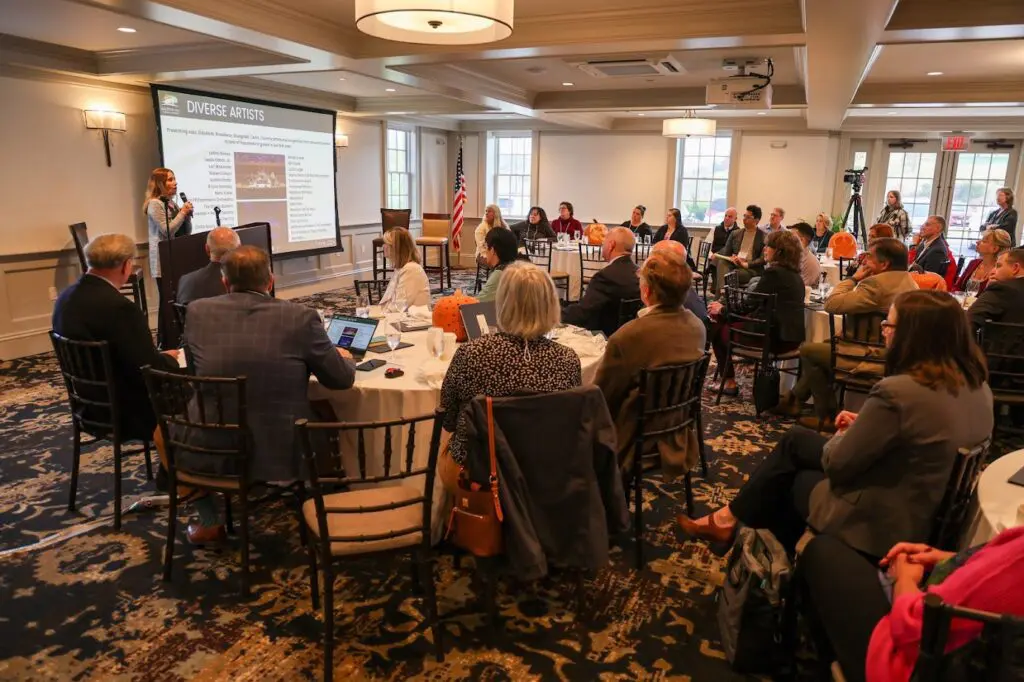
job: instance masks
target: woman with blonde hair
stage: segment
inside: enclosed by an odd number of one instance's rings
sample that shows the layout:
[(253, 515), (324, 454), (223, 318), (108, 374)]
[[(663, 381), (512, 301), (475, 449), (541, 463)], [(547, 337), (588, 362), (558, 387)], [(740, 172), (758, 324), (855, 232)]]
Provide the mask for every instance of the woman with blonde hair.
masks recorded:
[(977, 251), (980, 257), (970, 261), (960, 276), (954, 284), (953, 291), (971, 292), (979, 294), (986, 289), (989, 278), (995, 267), (999, 255), (1013, 246), (1010, 234), (1003, 229), (995, 228), (985, 231), (976, 243)]
[(163, 240), (190, 235), (192, 230), (191, 217), (194, 211), (191, 202), (185, 202), (180, 208), (177, 203), (177, 184), (175, 174), (169, 169), (161, 167), (153, 170), (148, 183), (142, 209), (147, 217), (148, 229), (150, 269), (157, 285), (160, 304), (158, 308), (158, 347), (163, 348), (176, 344), (167, 325), (169, 320), (165, 319), (163, 302), (169, 297), (161, 274), (159, 258), (159, 242)]
[(886, 203), (875, 222), (887, 224), (891, 226), (897, 239), (903, 240), (911, 233), (908, 215), (903, 206), (900, 191), (893, 189), (887, 193)]
[(522, 393), (546, 393), (572, 389), (582, 385), (582, 371), (579, 357), (573, 350), (545, 337), (560, 320), (560, 307), (554, 285), (548, 273), (527, 261), (517, 261), (506, 267), (498, 284), (495, 302), (499, 330), (463, 344), (455, 352), (442, 384), (440, 405), (444, 411), (443, 426), (453, 435), (439, 462), (439, 472), (445, 487), (451, 491), (456, 490), (459, 471), (464, 464), (467, 453), (466, 426), (463, 409), (475, 396), (504, 397)]
[(498, 227), (507, 229), (511, 229), (509, 225), (503, 219), (500, 208), (496, 204), (491, 204), (486, 206), (483, 219), (474, 231), (474, 235), (476, 246), (476, 258), (479, 264), (485, 264), (485, 256), (486, 246), (485, 242), (487, 233), (493, 228)]
[(384, 251), (386, 259), (394, 264), (394, 273), (380, 301), (380, 305), (388, 310), (404, 311), (407, 306), (424, 306), (429, 305), (431, 298), (428, 278), (420, 263), (420, 259), (413, 238), (405, 228), (395, 227), (384, 233)]
[(826, 253), (832, 235), (831, 226), (831, 218), (826, 213), (822, 212), (817, 215), (815, 223), (814, 234), (808, 247), (814, 252), (821, 254)]

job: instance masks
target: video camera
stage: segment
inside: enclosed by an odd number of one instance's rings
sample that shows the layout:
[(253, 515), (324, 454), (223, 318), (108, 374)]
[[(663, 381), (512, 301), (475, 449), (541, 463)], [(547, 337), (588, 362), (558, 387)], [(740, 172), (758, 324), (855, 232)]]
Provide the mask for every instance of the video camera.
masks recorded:
[(860, 169), (845, 169), (843, 177), (844, 183), (852, 185), (855, 192), (860, 191), (864, 183), (865, 175), (869, 167), (865, 167)]

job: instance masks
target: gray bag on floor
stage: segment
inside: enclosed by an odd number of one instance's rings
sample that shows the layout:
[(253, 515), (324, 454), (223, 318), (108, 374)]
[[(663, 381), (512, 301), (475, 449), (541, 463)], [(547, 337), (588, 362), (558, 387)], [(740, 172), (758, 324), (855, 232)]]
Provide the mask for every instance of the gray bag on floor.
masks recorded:
[(786, 654), (783, 650), (783, 615), (792, 568), (785, 549), (769, 530), (741, 527), (738, 531), (726, 568), (725, 582), (718, 595), (718, 619), (721, 638), (726, 657), (734, 670), (743, 673), (771, 673), (786, 662)]

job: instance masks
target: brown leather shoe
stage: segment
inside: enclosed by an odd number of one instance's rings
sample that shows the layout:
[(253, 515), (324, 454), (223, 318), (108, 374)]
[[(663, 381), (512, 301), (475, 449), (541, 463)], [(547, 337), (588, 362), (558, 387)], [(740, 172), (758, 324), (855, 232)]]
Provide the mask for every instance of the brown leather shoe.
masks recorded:
[(195, 545), (218, 544), (226, 542), (227, 536), (225, 527), (221, 525), (209, 527), (203, 526), (199, 524), (189, 524), (187, 528), (187, 537), (190, 543)]
[(778, 405), (768, 410), (772, 414), (782, 416), (795, 418), (800, 416), (802, 405), (790, 391), (782, 396)]
[(737, 525), (727, 526), (720, 526), (716, 524), (713, 514), (708, 517), (709, 521), (707, 525), (700, 524), (680, 513), (677, 517), (677, 522), (684, 533), (694, 538), (720, 545), (731, 545), (736, 533)]
[(811, 430), (822, 433), (836, 433), (836, 428), (833, 418), (828, 418), (821, 420), (816, 416), (801, 417), (798, 421), (798, 424)]

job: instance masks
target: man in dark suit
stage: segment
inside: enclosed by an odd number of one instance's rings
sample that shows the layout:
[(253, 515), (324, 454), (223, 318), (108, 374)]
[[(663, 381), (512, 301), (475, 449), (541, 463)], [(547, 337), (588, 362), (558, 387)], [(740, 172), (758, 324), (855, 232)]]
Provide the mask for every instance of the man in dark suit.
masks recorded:
[(223, 257), (240, 246), (239, 237), (233, 229), (226, 227), (216, 227), (208, 233), (205, 248), (210, 262), (204, 267), (183, 275), (178, 283), (176, 299), (178, 303), (186, 305), (198, 299), (224, 295), (227, 291), (223, 283), (220, 263)]
[[(109, 234), (96, 237), (84, 248), (88, 270), (77, 282), (63, 291), (56, 302), (52, 318), (52, 327), (56, 333), (69, 339), (83, 341), (104, 341), (108, 343), (119, 405), (121, 438), (126, 439), (152, 440), (156, 422), (140, 369), (147, 365), (162, 369), (176, 369), (178, 350), (159, 353), (154, 344), (147, 320), (137, 305), (119, 292), (134, 270), (135, 244), (127, 235)], [(109, 414), (94, 414), (98, 421), (109, 422)]]
[(928, 218), (920, 229), (921, 238), (916, 247), (916, 253), (914, 262), (910, 268), (911, 271), (920, 273), (931, 272), (945, 278), (949, 265), (949, 248), (943, 236), (946, 228), (946, 220), (940, 216), (934, 215)]
[(582, 299), (577, 303), (565, 307), (562, 312), (562, 322), (573, 324), (590, 330), (601, 331), (609, 338), (619, 327), (619, 305), (622, 300), (639, 299), (639, 283), (636, 266), (632, 259), (635, 240), (632, 231), (627, 228), (617, 227), (609, 231), (602, 246), (602, 255), (608, 264), (592, 276)]
[[(292, 481), (300, 476), (300, 453), (294, 438), (294, 421), (301, 418), (315, 419), (308, 397), (308, 380), (311, 372), (323, 387), (330, 389), (347, 389), (354, 384), (355, 366), (349, 353), (331, 343), (315, 310), (289, 301), (269, 297), (273, 282), (268, 252), (253, 246), (242, 246), (225, 256), (222, 262), (226, 295), (194, 301), (190, 306), (185, 329), (185, 338), (194, 359), (196, 374), (203, 376), (247, 376), (247, 411), (253, 446), (250, 472), (254, 481)], [(200, 518), (200, 524), (188, 526), (189, 539), (196, 543), (220, 539), (224, 534), (215, 506), (205, 503), (196, 505)]]
[(743, 215), (743, 230), (734, 230), (729, 236), (724, 248), (718, 253), (729, 260), (716, 259), (716, 263), (722, 266), (717, 268), (719, 279), (715, 290), (719, 292), (724, 285), (724, 276), (735, 269), (739, 274), (740, 284), (744, 285), (764, 271), (765, 263), (763, 251), (766, 234), (757, 227), (763, 213), (758, 205), (749, 205)]
[(987, 320), (1009, 323), (1024, 323), (1024, 248), (1015, 248), (1002, 253), (998, 258), (988, 286), (977, 298), (969, 310), (970, 319), (976, 329), (981, 328)]

